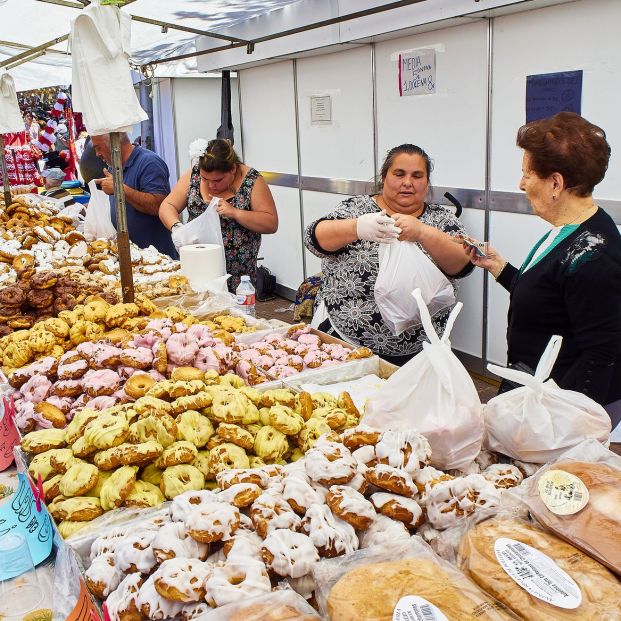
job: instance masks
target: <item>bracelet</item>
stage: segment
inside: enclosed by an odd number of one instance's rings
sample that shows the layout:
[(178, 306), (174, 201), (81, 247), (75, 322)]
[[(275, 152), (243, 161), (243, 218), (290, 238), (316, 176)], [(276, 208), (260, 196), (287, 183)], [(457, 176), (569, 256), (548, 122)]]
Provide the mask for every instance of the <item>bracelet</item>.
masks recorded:
[(494, 276), (495, 280), (497, 281), (500, 276), (508, 264), (508, 261), (505, 261), (502, 266), (500, 270), (496, 276)]

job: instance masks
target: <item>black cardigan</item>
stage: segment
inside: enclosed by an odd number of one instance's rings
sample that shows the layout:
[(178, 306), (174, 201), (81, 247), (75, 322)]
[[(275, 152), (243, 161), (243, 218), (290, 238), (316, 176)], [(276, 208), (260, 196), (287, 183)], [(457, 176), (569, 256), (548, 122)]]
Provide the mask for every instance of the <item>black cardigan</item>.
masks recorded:
[(563, 388), (579, 391), (605, 405), (621, 398), (621, 236), (614, 222), (606, 212), (599, 208), (596, 213), (556, 246), (534, 266), (522, 273), (509, 263), (502, 271), (497, 281), (510, 292), (507, 338), (509, 363), (522, 362), (534, 369), (553, 334), (563, 336), (563, 344), (551, 376)]

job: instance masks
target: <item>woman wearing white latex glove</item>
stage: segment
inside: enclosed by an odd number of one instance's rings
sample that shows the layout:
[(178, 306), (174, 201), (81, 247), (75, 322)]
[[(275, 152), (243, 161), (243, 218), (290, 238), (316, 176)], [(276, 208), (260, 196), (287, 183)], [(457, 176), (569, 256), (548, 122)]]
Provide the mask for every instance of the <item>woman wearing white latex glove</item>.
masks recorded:
[[(307, 248), (322, 259), (323, 279), (317, 299), (323, 306), (328, 318), (319, 325), (321, 329), (359, 345), (364, 345), (391, 362), (401, 365), (421, 349), (424, 336), (419, 329), (408, 330), (396, 337), (383, 321), (374, 297), (374, 289), (379, 267), (379, 244), (392, 243), (395, 239), (417, 243), (433, 262), (451, 279), (462, 277), (472, 270), (468, 257), (461, 246), (453, 242), (453, 236), (464, 234), (464, 229), (451, 210), (445, 207), (424, 202), (430, 187), (431, 160), (420, 147), (406, 143), (389, 151), (381, 169), (381, 191), (374, 195), (355, 196), (344, 201), (331, 213), (308, 226), (306, 230), (305, 243)], [(441, 328), (448, 315), (447, 310), (433, 317), (437, 328)]]

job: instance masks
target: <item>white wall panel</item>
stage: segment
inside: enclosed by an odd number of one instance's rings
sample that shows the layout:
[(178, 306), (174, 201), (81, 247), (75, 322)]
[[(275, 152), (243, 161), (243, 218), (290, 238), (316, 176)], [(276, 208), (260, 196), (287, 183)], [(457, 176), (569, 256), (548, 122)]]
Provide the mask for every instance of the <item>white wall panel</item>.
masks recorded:
[[(450, 337), (452, 346), (458, 350), (477, 357), (482, 356), (483, 312), (483, 281), (484, 275), (483, 270), (475, 268), (468, 276), (458, 282), (458, 290), (457, 299), (464, 304)], [(468, 234), (478, 239), (484, 239), (484, 211), (475, 209), (464, 209), (460, 218), (465, 227)]]
[[(372, 64), (371, 46), (367, 45), (356, 49), (297, 60), (297, 84), (300, 135), (301, 175), (308, 176), (364, 180), (369, 181), (374, 175), (373, 151)], [(332, 120), (330, 124), (311, 124), (311, 99), (312, 95), (327, 95), (331, 96)]]
[(154, 97), (153, 106), (154, 132), (154, 150), (166, 163), (169, 169), (169, 180), (172, 187), (177, 182), (177, 170), (175, 130), (172, 80), (168, 79), (158, 79), (153, 86), (153, 93)]
[[(348, 197), (343, 195), (310, 191), (303, 191), (302, 194), (304, 221), (304, 228), (316, 220), (324, 216), (334, 210), (337, 205)], [(306, 276), (314, 275), (321, 271), (321, 259), (320, 259), (305, 249), (306, 263)]]
[(241, 71), (238, 75), (240, 79), (244, 150), (244, 157), (247, 164), (259, 170), (274, 171), (284, 173), (298, 174), (293, 68), (293, 61), (285, 61)]
[[(380, 163), (389, 148), (407, 142), (421, 146), (435, 162), (434, 182), (441, 186), (472, 188), (483, 188), (485, 179), (487, 76), (486, 54), (487, 28), (485, 19), (474, 23), (383, 42), (376, 44), (378, 150)], [(398, 62), (395, 55), (402, 51), (427, 47), (436, 48), (437, 94), (400, 97), (398, 87)]]
[[(189, 144), (198, 138), (211, 139), (216, 137), (217, 130), (221, 123), (221, 80), (216, 78), (174, 78), (173, 83), (174, 107), (176, 131), (177, 153), (177, 160), (179, 176), (190, 167), (190, 160), (188, 152)], [(237, 79), (231, 78), (231, 100), (235, 147), (241, 156), (239, 107), (238, 102)]]
[(619, 26), (621, 22), (621, 3), (617, 0), (583, 0), (561, 7), (551, 7), (494, 19), (493, 69), (492, 190), (517, 191), (521, 166), (521, 152), (515, 145), (516, 131), (525, 121), (526, 75), (583, 69), (582, 115), (604, 128), (612, 148), (612, 156), (607, 176), (594, 193), (601, 198), (621, 199), (621, 175), (617, 172), (621, 166), (621, 117), (619, 113), (618, 86), (621, 82), (621, 46), (619, 42)]
[(295, 291), (304, 279), (302, 258), (303, 248), (301, 230), (299, 193), (298, 189), (275, 186), (270, 186), (277, 208), (278, 206), (279, 228), (276, 234), (270, 235), (263, 235), (259, 256), (265, 259), (261, 262), (275, 274), (278, 283)]
[[(499, 212), (492, 212), (490, 219), (490, 239), (493, 247), (499, 251), (504, 258), (519, 269), (529, 251), (534, 245), (551, 227), (544, 221), (536, 216)], [(488, 333), (487, 337), (488, 359), (492, 362), (500, 364), (506, 364), (506, 341), (507, 313), (509, 302), (509, 294), (503, 287), (495, 282), (493, 278), (489, 275), (488, 322)]]

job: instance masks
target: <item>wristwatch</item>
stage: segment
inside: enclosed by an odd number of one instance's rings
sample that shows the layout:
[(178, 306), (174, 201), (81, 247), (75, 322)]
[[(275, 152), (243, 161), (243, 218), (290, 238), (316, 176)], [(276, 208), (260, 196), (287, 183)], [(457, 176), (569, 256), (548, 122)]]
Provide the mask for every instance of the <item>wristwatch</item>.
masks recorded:
[(183, 223), (179, 221), (177, 221), (171, 226), (170, 231), (172, 232), (175, 228), (175, 227), (179, 226), (183, 226)]

